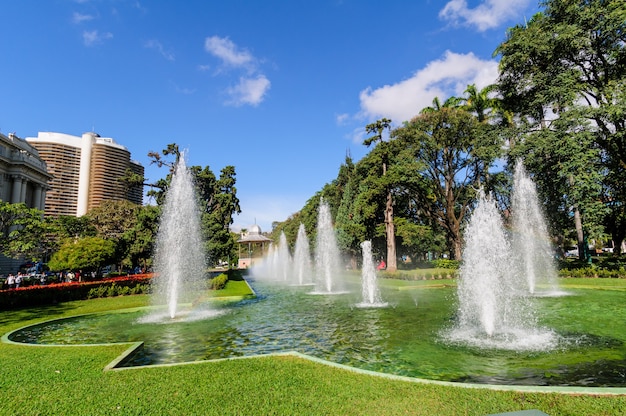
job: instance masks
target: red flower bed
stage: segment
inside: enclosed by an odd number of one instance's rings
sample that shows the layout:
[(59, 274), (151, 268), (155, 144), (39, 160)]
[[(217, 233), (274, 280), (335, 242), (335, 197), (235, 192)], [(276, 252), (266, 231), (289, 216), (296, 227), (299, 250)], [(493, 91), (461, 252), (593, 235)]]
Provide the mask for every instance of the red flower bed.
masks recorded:
[(123, 276), (94, 281), (59, 283), (54, 283), (42, 286), (37, 285), (22, 287), (14, 289), (0, 290), (0, 310), (14, 309), (20, 307), (37, 306), (62, 302), (87, 299), (90, 291), (94, 288), (115, 285), (123, 287), (133, 287), (150, 283), (153, 275), (151, 274), (140, 274), (134, 275)]

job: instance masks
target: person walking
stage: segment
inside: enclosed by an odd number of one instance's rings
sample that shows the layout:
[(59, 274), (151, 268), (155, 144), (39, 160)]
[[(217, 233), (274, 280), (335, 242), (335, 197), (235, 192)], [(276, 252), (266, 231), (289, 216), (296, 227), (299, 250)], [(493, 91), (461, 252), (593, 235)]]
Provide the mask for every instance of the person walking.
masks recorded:
[(8, 289), (13, 289), (15, 285), (15, 276), (11, 273), (10, 272), (7, 279)]
[(21, 273), (17, 273), (19, 274), (15, 277), (15, 287), (16, 289), (19, 288), (21, 283), (22, 283), (22, 278), (23, 280)]

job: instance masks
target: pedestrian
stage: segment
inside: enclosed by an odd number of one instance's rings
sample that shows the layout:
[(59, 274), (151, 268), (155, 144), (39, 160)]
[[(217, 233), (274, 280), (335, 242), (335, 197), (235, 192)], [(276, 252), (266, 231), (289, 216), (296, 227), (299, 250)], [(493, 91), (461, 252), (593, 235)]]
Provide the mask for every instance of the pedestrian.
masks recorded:
[(21, 273), (17, 273), (19, 274), (15, 277), (15, 287), (16, 289), (19, 288), (23, 278)]
[(7, 281), (8, 287), (9, 289), (13, 289), (15, 284), (15, 278), (13, 274), (11, 272), (8, 276)]

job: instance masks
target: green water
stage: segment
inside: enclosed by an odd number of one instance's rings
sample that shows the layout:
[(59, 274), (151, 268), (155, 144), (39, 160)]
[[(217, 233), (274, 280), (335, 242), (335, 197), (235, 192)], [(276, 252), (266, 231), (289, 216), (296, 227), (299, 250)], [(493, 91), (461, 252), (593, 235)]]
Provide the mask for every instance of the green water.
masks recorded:
[(558, 333), (558, 346), (550, 351), (521, 352), (502, 350), (489, 350), (445, 343), (442, 334), (454, 324), (456, 296), (455, 287), (428, 288), (421, 286), (400, 288), (382, 283), (382, 297), (390, 306), (385, 308), (363, 309), (354, 307), (360, 300), (360, 288), (355, 286), (351, 293), (338, 295), (310, 295), (311, 287), (280, 287), (260, 282), (252, 282), (259, 299), (210, 305), (219, 312), (218, 316), (189, 322), (141, 323), (149, 310), (92, 315), (66, 319), (24, 329), (12, 335), (11, 339), (20, 342), (67, 344), (144, 341), (145, 349), (126, 365), (131, 366), (222, 358), (289, 351), (296, 351), (350, 366), (392, 374), (440, 380), (498, 384), (596, 386), (626, 387), (626, 291), (571, 289), (566, 297), (535, 299), (540, 324)]

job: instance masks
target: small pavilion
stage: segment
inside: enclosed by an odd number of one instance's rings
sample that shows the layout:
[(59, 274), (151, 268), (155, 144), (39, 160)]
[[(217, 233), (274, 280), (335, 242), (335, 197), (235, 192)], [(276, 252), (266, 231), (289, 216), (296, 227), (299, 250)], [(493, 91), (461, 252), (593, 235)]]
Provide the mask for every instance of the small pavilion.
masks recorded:
[(267, 252), (269, 245), (272, 241), (271, 239), (263, 235), (259, 226), (255, 224), (246, 232), (242, 232), (241, 237), (237, 242), (239, 246), (238, 252), (239, 256), (238, 268), (242, 269), (246, 269), (253, 265), (256, 262), (260, 261)]

